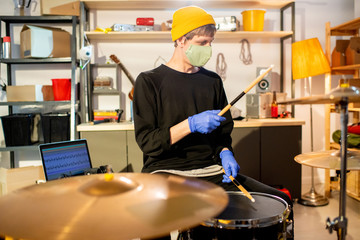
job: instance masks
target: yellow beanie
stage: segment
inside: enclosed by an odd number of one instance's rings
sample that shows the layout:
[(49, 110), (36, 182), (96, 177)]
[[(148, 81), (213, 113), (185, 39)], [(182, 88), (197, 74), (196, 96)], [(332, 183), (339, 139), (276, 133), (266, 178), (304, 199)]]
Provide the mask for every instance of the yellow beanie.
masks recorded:
[(171, 33), (173, 42), (189, 32), (199, 27), (206, 25), (211, 24), (215, 25), (215, 22), (212, 16), (206, 12), (206, 11), (199, 7), (193, 6), (189, 6), (187, 7), (181, 8), (176, 11), (173, 15), (173, 20)]

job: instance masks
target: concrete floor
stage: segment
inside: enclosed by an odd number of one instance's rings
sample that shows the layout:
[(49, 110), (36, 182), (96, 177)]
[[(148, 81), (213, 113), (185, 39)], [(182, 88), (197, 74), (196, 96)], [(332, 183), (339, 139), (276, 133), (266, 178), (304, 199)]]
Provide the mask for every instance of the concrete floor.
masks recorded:
[[(340, 191), (332, 191), (331, 196), (329, 199), (329, 205), (318, 207), (309, 207), (296, 203), (294, 205), (295, 233), (295, 240), (336, 240), (337, 238), (336, 231), (330, 234), (326, 227), (326, 219), (329, 218), (332, 220), (339, 216), (339, 199)], [(360, 202), (350, 197), (346, 197), (346, 208), (345, 215), (348, 221), (346, 240), (360, 240)], [(322, 192), (321, 186), (314, 186), (317, 192)], [(310, 186), (303, 186), (303, 189), (310, 190)]]

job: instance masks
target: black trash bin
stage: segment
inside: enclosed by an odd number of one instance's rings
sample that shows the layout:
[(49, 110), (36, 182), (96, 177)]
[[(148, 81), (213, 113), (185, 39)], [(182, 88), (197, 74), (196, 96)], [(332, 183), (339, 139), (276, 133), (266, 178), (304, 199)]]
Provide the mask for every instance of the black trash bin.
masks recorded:
[(66, 113), (49, 113), (41, 115), (42, 126), (44, 141), (46, 143), (63, 141), (70, 140), (70, 114)]
[(39, 135), (38, 128), (40, 119), (39, 115), (33, 114), (13, 114), (1, 117), (6, 146), (17, 146), (30, 145), (35, 143), (39, 141)]

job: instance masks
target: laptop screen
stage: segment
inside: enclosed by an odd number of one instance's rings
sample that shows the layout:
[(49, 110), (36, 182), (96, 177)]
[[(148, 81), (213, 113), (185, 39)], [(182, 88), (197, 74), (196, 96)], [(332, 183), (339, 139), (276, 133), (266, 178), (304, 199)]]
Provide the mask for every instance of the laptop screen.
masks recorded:
[(42, 160), (45, 176), (47, 181), (61, 178), (74, 176), (79, 175), (83, 175), (86, 170), (92, 168), (90, 157), (89, 155), (87, 143), (85, 139), (80, 140), (59, 142), (53, 143), (43, 144), (39, 145), (40, 152)]

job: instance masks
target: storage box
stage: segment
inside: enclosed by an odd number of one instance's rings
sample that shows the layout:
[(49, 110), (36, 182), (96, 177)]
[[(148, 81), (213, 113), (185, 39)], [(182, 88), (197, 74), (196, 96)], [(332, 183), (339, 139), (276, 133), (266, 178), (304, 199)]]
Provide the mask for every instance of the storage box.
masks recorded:
[(30, 145), (39, 141), (39, 130), (40, 116), (35, 114), (14, 114), (10, 115), (1, 117), (6, 146), (17, 146)]
[[(273, 93), (269, 92), (267, 93), (246, 94), (246, 118), (256, 118), (254, 119), (263, 118), (271, 118), (271, 105), (273, 97)], [(286, 100), (287, 93), (282, 93), (278, 92), (276, 93), (277, 101), (282, 101)], [(280, 114), (285, 111), (286, 111), (286, 105), (279, 105), (278, 108), (278, 113)]]
[(46, 143), (62, 141), (70, 140), (70, 115), (66, 113), (61, 114), (55, 113), (47, 113), (49, 114), (44, 114), (41, 116), (44, 141)]
[[(349, 84), (350, 86), (354, 86), (358, 88), (360, 88), (360, 78), (355, 78), (353, 79), (346, 79), (346, 80)], [(351, 108), (360, 108), (360, 104), (359, 102), (355, 102), (353, 103), (349, 103), (348, 107)], [(340, 79), (339, 84), (340, 86), (345, 81), (344, 79)]]
[(347, 57), (347, 62), (346, 60), (347, 65), (360, 64), (360, 37), (354, 37), (350, 38), (349, 48), (350, 50), (349, 54), (345, 57)]
[(26, 167), (14, 168), (10, 169), (0, 168), (0, 196), (7, 194), (15, 190), (35, 184), (37, 180), (45, 180), (44, 172), (42, 166), (28, 166), (30, 167)]
[(336, 45), (332, 53), (332, 67), (335, 67), (342, 66), (346, 65), (346, 55), (347, 55), (351, 54), (348, 52), (351, 51), (348, 47), (350, 42), (350, 40), (336, 40)]
[(24, 101), (50, 101), (54, 100), (54, 98), (51, 85), (24, 85), (22, 86), (8, 86), (6, 87), (7, 97), (7, 101), (11, 102)]
[(60, 57), (71, 57), (70, 50), (70, 34), (66, 31), (59, 28), (43, 27), (31, 25), (24, 25), (21, 31), (20, 36), (20, 47), (21, 57), (26, 58), (37, 58)]
[(42, 0), (41, 3), (41, 14), (44, 15), (65, 15), (76, 16), (80, 16), (80, 1), (78, 0)]
[(347, 173), (347, 189), (346, 187), (347, 194), (353, 197), (358, 198), (360, 197), (360, 172), (358, 171), (349, 171), (351, 172)]

